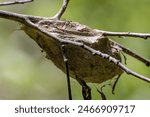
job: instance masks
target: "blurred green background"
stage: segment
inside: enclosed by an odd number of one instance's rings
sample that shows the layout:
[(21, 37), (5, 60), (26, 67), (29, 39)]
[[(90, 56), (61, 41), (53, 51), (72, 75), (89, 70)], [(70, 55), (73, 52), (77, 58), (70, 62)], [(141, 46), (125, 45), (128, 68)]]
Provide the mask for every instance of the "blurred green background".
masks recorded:
[[(32, 40), (23, 32), (19, 30), (19, 25), (17, 23), (3, 19), (0, 19), (0, 99), (68, 99), (67, 89), (66, 78), (65, 74), (55, 67), (53, 63), (45, 58), (45, 54), (41, 53), (41, 50), (36, 43)], [(85, 0), (71, 0), (68, 8), (63, 16), (63, 19), (80, 22), (93, 28), (112, 31), (123, 31), (146, 32), (150, 32), (150, 0)], [(130, 99), (150, 99), (150, 84), (140, 80), (132, 76), (127, 75), (124, 73), (121, 77), (117, 85), (116, 90), (116, 94), (114, 95), (111, 94), (111, 89), (109, 86), (104, 89), (104, 91), (108, 99), (117, 99), (121, 100)], [(62, 0), (34, 0), (34, 2), (22, 5), (14, 5), (10, 6), (0, 7), (1, 10), (6, 10), (19, 13), (49, 17), (54, 15), (59, 9), (62, 3)], [(137, 52), (146, 58), (150, 59), (150, 39), (146, 40), (135, 38), (126, 38), (124, 39), (115, 37), (114, 40)], [(127, 66), (133, 70), (145, 76), (150, 77), (150, 68), (145, 66), (145, 65), (131, 57), (127, 56)], [(76, 81), (72, 79), (71, 82), (73, 95), (73, 99), (82, 99), (81, 91), (81, 87)], [(101, 86), (97, 84), (89, 84), (92, 88), (93, 99), (101, 99), (99, 95), (96, 90), (96, 88)], [(1, 2), (5, 0), (0, 0)]]

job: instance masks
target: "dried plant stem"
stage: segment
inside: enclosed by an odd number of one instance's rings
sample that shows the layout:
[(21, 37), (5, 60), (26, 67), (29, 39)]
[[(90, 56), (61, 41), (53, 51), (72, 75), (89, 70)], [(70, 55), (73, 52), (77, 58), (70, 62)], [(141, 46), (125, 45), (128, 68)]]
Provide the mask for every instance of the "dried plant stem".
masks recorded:
[(116, 85), (121, 75), (122, 74), (118, 75), (116, 79), (115, 80), (114, 84), (112, 86), (112, 94), (116, 94), (113, 92), (115, 91)]
[(91, 100), (92, 98), (91, 92), (91, 88), (87, 85), (85, 81), (81, 79), (76, 75), (76, 79), (78, 82), (82, 87), (82, 93), (84, 100)]
[(70, 0), (63, 0), (63, 4), (59, 11), (58, 12), (54, 17), (51, 18), (53, 19), (60, 20), (61, 17), (65, 11), (67, 7)]
[(99, 30), (97, 31), (101, 33), (105, 36), (116, 36), (123, 37), (121, 36), (130, 37), (142, 38), (145, 39), (150, 38), (150, 33), (141, 33), (127, 32), (113, 32), (107, 31)]
[(29, 27), (33, 28), (40, 33), (41, 33), (46, 36), (51, 37), (59, 42), (63, 44), (70, 44), (75, 45), (81, 47), (90, 52), (94, 55), (92, 56), (97, 55), (103, 58), (103, 59), (107, 59), (108, 61), (113, 63), (119, 67), (128, 74), (136, 77), (137, 78), (138, 78), (147, 82), (150, 83), (150, 78), (145, 77), (131, 70), (125, 66), (118, 60), (113, 57), (110, 56), (110, 55), (103, 53), (98, 50), (96, 50), (80, 42), (77, 42), (69, 40), (65, 40), (58, 37), (53, 34), (52, 34), (49, 32), (45, 30), (44, 30), (41, 28), (33, 24), (30, 20), (26, 20), (27, 23)]
[(30, 2), (33, 2), (33, 0), (16, 0), (12, 1), (9, 1), (0, 3), (0, 6), (3, 6), (16, 4), (22, 4)]
[[(64, 44), (69, 44), (73, 45), (78, 46), (90, 52), (94, 56), (96, 55), (113, 63), (119, 67), (128, 74), (145, 81), (149, 83), (150, 83), (150, 78), (145, 77), (131, 70), (121, 63), (120, 61), (109, 55), (101, 52), (102, 51), (96, 50), (94, 49), (81, 42), (72, 41), (70, 40), (66, 40), (55, 35), (40, 27), (32, 22), (32, 20), (36, 21), (34, 20), (47, 19), (42, 17), (37, 17), (24, 15), (13, 13), (5, 11), (0, 11), (0, 17), (3, 18), (13, 20), (21, 23), (28, 27), (29, 27), (35, 30), (35, 32), (36, 32), (44, 36), (50, 37), (59, 42), (60, 44), (60, 46)], [(101, 33), (105, 36), (120, 36), (137, 37), (146, 39), (150, 37), (150, 34), (139, 33), (123, 32), (113, 32), (97, 30), (99, 34), (100, 33)], [(110, 41), (114, 44), (115, 44), (121, 48), (123, 52), (124, 52), (134, 57), (144, 63), (148, 66), (150, 66), (150, 61), (131, 51), (130, 49), (126, 48), (119, 44), (111, 40)], [(69, 70), (68, 61), (65, 55), (65, 50), (63, 46), (62, 47), (62, 52), (65, 65), (66, 69), (67, 81), (68, 85), (68, 89), (69, 99), (72, 100), (71, 87), (70, 83)], [(61, 8), (57, 14), (51, 19), (55, 20), (60, 20), (61, 17), (65, 11), (69, 2), (69, 0), (63, 0), (63, 4)], [(86, 99), (91, 99), (91, 90), (88, 86), (83, 83), (85, 85), (82, 85), (83, 90), (82, 91), (85, 100)], [(6, 2), (0, 3), (0, 6), (15, 4), (21, 4), (29, 2), (31, 2), (34, 0), (26, 0), (22, 1), (16, 0), (17, 1), (10, 2)], [(102, 95), (102, 99), (106, 99), (106, 97), (103, 92), (97, 91)], [(113, 87), (113, 91), (112, 91), (114, 94), (114, 90), (119, 77), (118, 77)]]
[(97, 91), (100, 95), (102, 99), (103, 100), (107, 100), (107, 99), (104, 93), (103, 94), (103, 89), (105, 86), (104, 84), (99, 90), (97, 87)]
[[(79, 46), (90, 52), (94, 55), (97, 55), (103, 58), (103, 59), (107, 59), (109, 61), (114, 63), (115, 64), (128, 74), (136, 77), (140, 79), (150, 83), (150, 79), (139, 74), (131, 70), (122, 64), (121, 62), (107, 54), (105, 54), (86, 45), (80, 42), (70, 41), (72, 40), (66, 40), (62, 39), (39, 27), (30, 21), (31, 18), (41, 18), (39, 17), (35, 17), (23, 15), (9, 12), (5, 11), (0, 11), (0, 17), (7, 19), (9, 19), (20, 22), (24, 24), (29, 27), (33, 28), (40, 33), (46, 36), (51, 37), (59, 42), (63, 44), (70, 44), (74, 45)], [(140, 32), (139, 35), (142, 35)], [(149, 35), (147, 34), (142, 34), (145, 35)]]
[(69, 100), (72, 100), (71, 85), (70, 80), (69, 70), (68, 59), (66, 58), (65, 51), (65, 45), (61, 45), (61, 49), (63, 58), (65, 64), (66, 70), (66, 75), (67, 79), (68, 91)]
[(128, 48), (127, 48), (120, 44), (112, 40), (110, 40), (113, 44), (119, 46), (122, 50), (123, 52), (133, 57), (142, 62), (147, 66), (150, 66), (150, 60), (147, 59), (143, 57), (132, 51)]

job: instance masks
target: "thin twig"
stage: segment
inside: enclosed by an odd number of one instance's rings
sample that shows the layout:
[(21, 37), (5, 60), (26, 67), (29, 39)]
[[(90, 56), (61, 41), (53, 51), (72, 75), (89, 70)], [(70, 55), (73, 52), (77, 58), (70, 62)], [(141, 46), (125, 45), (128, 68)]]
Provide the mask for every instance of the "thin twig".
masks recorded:
[(87, 85), (85, 81), (77, 77), (79, 76), (75, 75), (76, 79), (78, 82), (82, 87), (82, 95), (85, 101), (86, 100), (91, 100), (92, 98), (91, 92), (91, 88)]
[(142, 62), (147, 66), (150, 66), (150, 60), (147, 59), (143, 57), (132, 51), (128, 48), (127, 48), (120, 44), (112, 40), (110, 40), (113, 44), (119, 46), (122, 50), (123, 52), (133, 57)]
[(4, 18), (10, 20), (18, 22), (24, 24), (25, 26), (27, 22), (25, 21), (28, 19), (30, 19), (34, 21), (39, 21), (43, 19), (49, 19), (47, 17), (33, 16), (29, 15), (25, 15), (11, 12), (0, 10), (0, 18)]
[(150, 38), (150, 34), (148, 33), (141, 33), (127, 32), (113, 32), (100, 30), (96, 30), (101, 33), (105, 36), (116, 36), (123, 37), (121, 36), (130, 37), (142, 38), (145, 39)]
[(35, 0), (16, 0), (12, 1), (9, 1), (0, 3), (0, 6), (3, 6), (16, 4), (22, 4), (30, 2), (33, 2)]
[(150, 83), (150, 78), (145, 77), (131, 70), (125, 66), (118, 60), (114, 58), (107, 54), (105, 54), (88, 46), (87, 45), (83, 45), (82, 47), (87, 50), (103, 58), (103, 59), (107, 59), (109, 61), (114, 63), (115, 64), (128, 74), (131, 75), (132, 75), (140, 79)]
[(54, 17), (51, 18), (53, 19), (60, 20), (61, 17), (65, 11), (67, 7), (70, 0), (63, 0), (63, 4), (59, 11), (58, 12)]
[(124, 60), (124, 64), (127, 65), (127, 58), (121, 50), (121, 55), (123, 56)]
[(98, 93), (101, 95), (102, 100), (107, 100), (107, 99), (104, 93), (103, 92), (103, 88), (107, 85), (103, 85), (100, 89), (100, 90), (97, 88)]
[(121, 74), (116, 77), (118, 78), (116, 78), (114, 83), (112, 87), (112, 94), (116, 94), (114, 93), (116, 85), (121, 75)]
[(131, 70), (125, 66), (118, 60), (113, 57), (110, 56), (110, 55), (103, 53), (98, 50), (96, 50), (80, 42), (77, 42), (69, 40), (65, 40), (58, 37), (53, 34), (52, 34), (49, 32), (39, 27), (34, 24), (29, 20), (26, 20), (27, 23), (29, 27), (33, 28), (40, 33), (42, 33), (47, 36), (50, 37), (51, 37), (59, 42), (61, 42), (63, 44), (70, 44), (82, 47), (84, 49), (90, 52), (94, 55), (97, 55), (103, 58), (103, 59), (107, 59), (108, 61), (113, 63), (119, 67), (128, 74), (136, 77), (137, 78), (138, 78), (147, 82), (150, 83), (150, 78), (145, 77)]
[[(107, 54), (105, 54), (88, 46), (83, 44), (82, 42), (77, 42), (69, 40), (66, 40), (62, 39), (51, 33), (46, 30), (45, 30), (40, 27), (39, 27), (30, 21), (30, 19), (33, 17), (29, 16), (29, 17), (19, 14), (8, 12), (5, 11), (5, 12), (0, 11), (0, 17), (6, 18), (4, 19), (10, 19), (10, 15), (11, 15), (13, 20), (18, 21), (24, 24), (29, 27), (31, 27), (31, 28), (36, 30), (37, 32), (46, 36), (51, 37), (57, 41), (62, 43), (63, 44), (70, 44), (74, 45), (79, 46), (90, 52), (94, 55), (94, 54), (99, 56), (103, 58), (103, 59), (107, 59), (108, 61), (112, 62), (119, 67), (128, 74), (136, 77), (137, 78), (138, 78), (147, 82), (150, 83), (150, 78), (145, 77), (131, 70), (122, 64), (121, 62)], [(21, 21), (17, 18), (20, 18), (21, 16), (22, 20)], [(25, 21), (23, 23), (22, 19), (23, 20)], [(2, 12), (2, 16), (1, 15)]]
[(63, 45), (61, 45), (62, 54), (65, 65), (66, 69), (67, 83), (68, 88), (68, 92), (69, 100), (73, 100), (72, 99), (71, 87), (70, 78), (69, 71), (68, 60), (66, 57), (65, 52), (65, 46)]

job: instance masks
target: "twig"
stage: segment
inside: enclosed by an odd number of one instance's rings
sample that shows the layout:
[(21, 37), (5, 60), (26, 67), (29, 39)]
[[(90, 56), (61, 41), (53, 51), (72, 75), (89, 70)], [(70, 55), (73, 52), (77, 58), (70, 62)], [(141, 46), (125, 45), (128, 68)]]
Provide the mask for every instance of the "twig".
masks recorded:
[[(79, 46), (87, 50), (93, 54), (97, 55), (103, 58), (108, 60), (108, 61), (112, 62), (118, 66), (124, 71), (128, 74), (129, 74), (138, 78), (145, 81), (150, 83), (150, 79), (139, 74), (131, 70), (122, 64), (121, 62), (107, 54), (105, 54), (88, 46), (83, 44), (84, 43), (72, 41), (70, 40), (66, 40), (62, 39), (39, 27), (30, 21), (30, 19), (35, 18), (37, 17), (34, 17), (30, 16), (28, 18), (28, 16), (15, 13), (7, 12), (8, 11), (3, 12), (5, 11), (0, 11), (0, 17), (7, 19), (12, 19), (12, 20), (20, 22), (32, 28), (33, 28), (40, 33), (41, 33), (46, 36), (51, 37), (59, 42), (66, 44), (70, 44), (74, 45)], [(21, 18), (21, 22), (20, 20), (19, 18)], [(38, 16), (37, 18), (39, 18), (40, 19)]]
[[(138, 78), (147, 82), (150, 83), (150, 78), (145, 77), (131, 70), (122, 64), (121, 62), (107, 54), (105, 54), (86, 45), (81, 42), (77, 42), (69, 40), (65, 40), (58, 37), (51, 33), (46, 30), (45, 30), (40, 27), (39, 27), (30, 21), (30, 19), (34, 19), (36, 17), (29, 16), (29, 17), (24, 15), (8, 12), (0, 11), (0, 17), (7, 19), (9, 19), (20, 22), (31, 28), (36, 30), (39, 33), (52, 38), (59, 42), (61, 42), (63, 44), (70, 44), (74, 45), (79, 46), (90, 52), (94, 55), (97, 55), (104, 59), (106, 59), (111, 62), (118, 66), (119, 67), (128, 74), (136, 77), (137, 78)], [(37, 17), (37, 18), (41, 19), (38, 17)], [(20, 17), (21, 19), (21, 20), (19, 19)]]
[(150, 66), (150, 60), (146, 59), (143, 57), (137, 54), (129, 49), (118, 43), (112, 40), (110, 40), (113, 44), (119, 46), (122, 50), (123, 52), (133, 57), (142, 62), (147, 66)]
[(113, 32), (107, 31), (99, 30), (97, 31), (101, 33), (105, 36), (117, 36), (122, 37), (120, 36), (130, 37), (134, 37), (141, 38), (145, 39), (150, 38), (150, 34), (148, 33), (141, 33), (127, 32)]
[(118, 60), (114, 58), (107, 54), (105, 54), (88, 46), (87, 45), (83, 45), (82, 47), (87, 50), (103, 58), (103, 59), (107, 59), (109, 61), (114, 63), (115, 64), (128, 74), (131, 75), (132, 75), (140, 79), (150, 83), (150, 78), (145, 77), (131, 70), (125, 66)]
[(3, 6), (16, 4), (22, 4), (30, 2), (33, 2), (33, 0), (16, 0), (12, 1), (9, 1), (0, 3), (0, 6)]
[(61, 45), (62, 54), (65, 65), (66, 69), (67, 82), (68, 88), (68, 92), (69, 100), (72, 100), (71, 85), (70, 80), (69, 70), (68, 63), (68, 59), (66, 57), (65, 53), (65, 49), (64, 45)]
[(28, 19), (33, 20), (35, 22), (39, 21), (43, 19), (49, 19), (45, 17), (34, 16), (26, 15), (15, 13), (10, 12), (6, 11), (0, 10), (0, 18), (3, 18), (8, 19), (13, 21), (17, 21), (18, 22), (26, 25), (27, 22), (25, 21)]
[(65, 40), (60, 38), (49, 32), (41, 28), (34, 24), (28, 19), (26, 19), (26, 25), (27, 25), (32, 28), (33, 28), (40, 33), (44, 34), (46, 36), (51, 37), (59, 42), (61, 42), (63, 44), (70, 44), (82, 47), (84, 49), (90, 52), (94, 55), (97, 55), (104, 59), (107, 59), (108, 61), (113, 63), (119, 67), (129, 75), (135, 76), (135, 77), (145, 81), (149, 83), (150, 83), (150, 78), (145, 77), (131, 70), (125, 66), (118, 60), (113, 57), (110, 56), (110, 55), (103, 53), (98, 50), (96, 50), (86, 45), (81, 42), (77, 42), (69, 40)]
[(76, 79), (78, 82), (82, 87), (82, 95), (85, 101), (86, 100), (91, 100), (92, 98), (91, 92), (91, 88), (87, 85), (85, 81), (81, 79), (76, 75), (76, 77), (75, 75)]
[(121, 74), (116, 77), (118, 78), (116, 78), (114, 83), (112, 87), (112, 94), (116, 94), (114, 93), (116, 85), (121, 75)]
[(127, 65), (127, 58), (121, 50), (121, 55), (123, 56), (124, 60), (124, 64)]
[(51, 18), (53, 19), (60, 20), (61, 17), (65, 11), (67, 7), (70, 0), (63, 0), (63, 4), (59, 11), (58, 12), (54, 17)]
[(100, 89), (100, 90), (97, 88), (98, 93), (101, 95), (102, 100), (107, 100), (107, 99), (104, 93), (103, 92), (103, 88), (107, 85), (103, 85)]

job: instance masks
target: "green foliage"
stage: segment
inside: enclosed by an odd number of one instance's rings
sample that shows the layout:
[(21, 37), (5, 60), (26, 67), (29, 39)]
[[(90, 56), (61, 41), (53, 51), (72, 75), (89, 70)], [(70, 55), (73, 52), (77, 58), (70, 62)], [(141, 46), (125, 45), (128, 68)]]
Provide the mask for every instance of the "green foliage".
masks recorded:
[[(19, 28), (18, 24), (4, 19), (0, 19), (0, 99), (68, 99), (67, 93), (66, 76), (59, 70), (53, 65), (53, 63), (45, 58), (45, 54), (40, 52), (38, 45), (22, 32), (18, 30)], [(149, 13), (150, 1), (148, 0), (94, 0), (71, 0), (68, 8), (63, 16), (63, 19), (75, 21), (82, 23), (94, 28), (103, 29), (101, 30), (120, 31), (150, 32), (150, 15)], [(116, 90), (116, 94), (114, 95), (111, 94), (111, 89), (108, 85), (104, 90), (108, 98), (109, 99), (150, 99), (150, 84), (144, 82), (139, 80), (134, 77), (124, 74), (120, 79), (117, 85)], [(59, 9), (62, 3), (62, 0), (36, 0), (32, 3), (22, 5), (18, 5), (3, 7), (0, 8), (11, 11), (26, 14), (36, 15), (43, 16), (53, 16)], [(146, 40), (130, 38), (126, 38), (124, 39), (116, 37), (114, 40), (128, 47), (142, 55), (146, 57), (146, 58), (150, 58), (149, 49), (150, 51), (150, 39)], [(150, 78), (150, 68), (146, 67), (138, 61), (128, 56), (127, 64), (129, 68)], [(78, 83), (74, 80), (72, 80), (73, 99), (82, 99), (81, 92), (81, 88)], [(95, 86), (98, 87), (100, 85), (90, 84), (93, 90), (93, 99), (100, 99), (100, 96), (97, 92)]]

